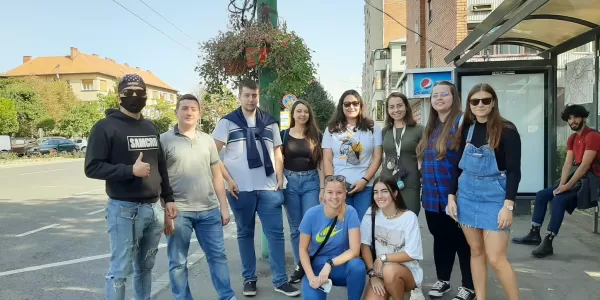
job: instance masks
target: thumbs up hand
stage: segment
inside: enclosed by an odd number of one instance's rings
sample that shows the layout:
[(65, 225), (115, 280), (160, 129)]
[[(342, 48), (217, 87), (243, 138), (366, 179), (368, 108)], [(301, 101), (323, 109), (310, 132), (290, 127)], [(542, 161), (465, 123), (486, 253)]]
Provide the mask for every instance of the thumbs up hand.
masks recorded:
[(150, 166), (149, 164), (142, 161), (143, 157), (143, 152), (140, 152), (140, 154), (138, 158), (133, 166), (133, 174), (137, 177), (145, 177), (149, 176), (150, 172)]

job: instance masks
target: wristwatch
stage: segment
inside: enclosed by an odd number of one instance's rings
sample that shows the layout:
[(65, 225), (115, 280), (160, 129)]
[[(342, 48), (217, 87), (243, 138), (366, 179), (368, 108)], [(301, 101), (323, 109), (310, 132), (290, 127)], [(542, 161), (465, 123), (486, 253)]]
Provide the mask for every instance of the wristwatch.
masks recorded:
[(385, 263), (387, 259), (387, 256), (388, 255), (384, 254), (380, 256), (380, 260), (383, 262), (381, 263)]
[(512, 212), (514, 208), (514, 206), (512, 205), (507, 205), (506, 208), (510, 211)]
[(332, 268), (336, 266), (334, 264), (332, 260), (332, 259), (329, 259), (325, 262), (328, 264), (329, 264)]
[(376, 276), (375, 271), (373, 269), (369, 269), (367, 272), (368, 277), (371, 278)]

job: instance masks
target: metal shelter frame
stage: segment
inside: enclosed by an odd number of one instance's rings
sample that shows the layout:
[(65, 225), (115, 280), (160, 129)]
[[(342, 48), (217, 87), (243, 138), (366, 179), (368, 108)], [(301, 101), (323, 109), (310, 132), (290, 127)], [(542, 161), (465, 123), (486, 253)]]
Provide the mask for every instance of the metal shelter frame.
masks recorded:
[[(594, 75), (593, 98), (591, 113), (596, 122), (589, 122), (591, 126), (598, 128), (598, 106), (600, 70), (599, 62), (600, 36), (600, 0), (580, 0), (576, 1), (562, 0), (504, 0), (497, 8), (445, 57), (446, 63), (454, 63), (456, 67), (457, 88), (461, 88), (460, 75), (485, 75), (506, 72), (517, 73), (544, 73), (546, 85), (544, 104), (546, 130), (544, 149), (546, 162), (544, 171), (546, 184), (553, 182), (553, 172), (556, 168), (557, 146), (556, 138), (557, 100), (557, 55), (593, 41)], [(490, 45), (502, 45), (505, 44), (522, 46), (537, 50), (541, 59), (526, 60), (471, 62), (469, 60)], [(598, 208), (596, 208), (594, 222), (594, 232), (598, 233)]]

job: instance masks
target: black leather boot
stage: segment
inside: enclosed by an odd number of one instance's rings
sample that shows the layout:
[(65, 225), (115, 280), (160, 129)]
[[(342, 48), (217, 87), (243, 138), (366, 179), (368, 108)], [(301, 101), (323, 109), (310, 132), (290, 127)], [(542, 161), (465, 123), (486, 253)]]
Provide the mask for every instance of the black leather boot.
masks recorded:
[(552, 242), (555, 236), (552, 234), (548, 234), (537, 248), (532, 251), (532, 255), (537, 258), (543, 258), (548, 256), (553, 255), (553, 247)]
[(539, 245), (542, 241), (540, 234), (540, 228), (541, 227), (532, 225), (532, 227), (527, 235), (520, 237), (516, 237), (512, 239), (513, 243), (518, 244), (535, 245)]

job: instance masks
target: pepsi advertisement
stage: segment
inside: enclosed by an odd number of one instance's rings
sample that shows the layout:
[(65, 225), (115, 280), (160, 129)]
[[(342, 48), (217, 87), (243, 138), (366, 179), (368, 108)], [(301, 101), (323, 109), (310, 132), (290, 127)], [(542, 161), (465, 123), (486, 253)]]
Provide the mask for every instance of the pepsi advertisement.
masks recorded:
[(452, 82), (452, 72), (434, 72), (430, 73), (413, 73), (413, 82), (414, 92), (413, 94), (415, 98), (426, 98), (430, 97), (432, 89), (435, 84), (440, 81), (448, 81)]

